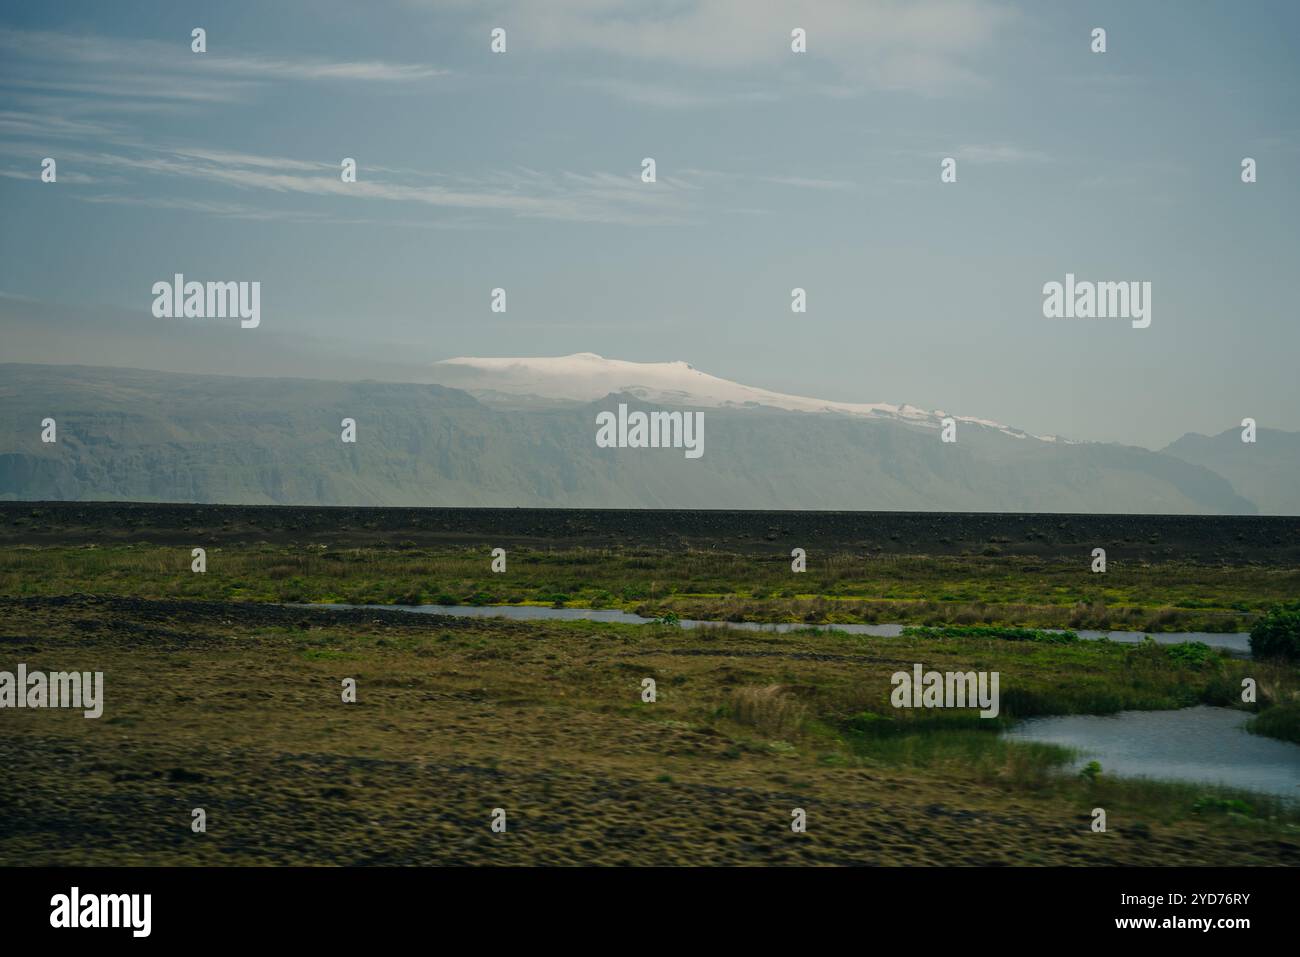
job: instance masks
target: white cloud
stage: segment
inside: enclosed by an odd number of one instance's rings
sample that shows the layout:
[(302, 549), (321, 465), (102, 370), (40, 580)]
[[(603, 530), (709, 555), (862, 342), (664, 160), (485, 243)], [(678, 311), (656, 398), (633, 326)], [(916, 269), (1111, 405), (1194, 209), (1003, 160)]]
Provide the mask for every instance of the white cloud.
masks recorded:
[[(137, 145), (133, 153), (60, 150), (60, 163), (127, 173), (149, 174), (150, 195), (106, 194), (90, 199), (102, 203), (137, 203), (231, 217), (305, 219), (304, 214), (291, 211), (255, 213), (246, 205), (159, 196), (156, 176), (164, 175), (238, 189), (292, 195), (336, 197), (345, 202), (378, 201), (531, 219), (652, 225), (685, 222), (692, 212), (685, 201), (687, 182), (664, 176), (653, 187), (640, 183), (638, 167), (620, 175), (607, 172), (585, 173), (566, 171), (550, 174), (521, 167), (469, 177), (444, 176), (441, 184), (402, 182), (363, 166), (358, 182), (343, 183), (335, 164), (189, 147), (158, 149)], [(8, 144), (0, 144), (0, 152), (21, 152)]]
[[(930, 93), (952, 92), (983, 81), (973, 62), (1015, 18), (1009, 7), (994, 0), (795, 0), (546, 0), (483, 0), (462, 6), (482, 14), (482, 24), (505, 24), (526, 48), (557, 52), (580, 51), (604, 53), (623, 60), (638, 60), (712, 71), (767, 69), (810, 70), (829, 65), (839, 81), (829, 89), (891, 89)], [(808, 53), (796, 56), (790, 52), (790, 31), (797, 26), (807, 30)], [(672, 104), (676, 95), (647, 87), (643, 96)], [(696, 96), (708, 97), (716, 92), (707, 88)], [(448, 4), (437, 0), (440, 14)]]
[(995, 145), (966, 145), (959, 148), (955, 154), (957, 158), (967, 162), (981, 164), (1041, 162), (1049, 160), (1048, 155), (1040, 151), (1022, 148), (1005, 144)]
[(75, 120), (50, 114), (39, 114), (22, 111), (0, 111), (0, 133), (23, 136), (46, 136), (56, 138), (101, 138), (116, 134), (118, 130), (100, 123), (89, 121)]
[(820, 190), (849, 190), (856, 189), (857, 185), (849, 181), (841, 180), (794, 176), (764, 176), (758, 177), (760, 181), (797, 188)]
[(226, 102), (249, 98), (261, 85), (273, 82), (345, 81), (349, 82), (408, 83), (444, 76), (449, 72), (426, 64), (394, 63), (382, 60), (335, 60), (289, 56), (227, 55), (215, 44), (204, 54), (191, 53), (188, 34), (173, 42), (0, 28), (0, 80), (5, 86), (86, 95), (99, 98), (156, 101), (170, 100)]
[[(24, 180), (35, 183), (40, 183), (40, 168), (34, 168), (27, 171), (12, 169), (0, 169), (0, 177), (19, 180)], [(59, 172), (57, 182), (67, 184), (86, 184), (100, 182), (100, 179), (85, 174), (73, 172)]]

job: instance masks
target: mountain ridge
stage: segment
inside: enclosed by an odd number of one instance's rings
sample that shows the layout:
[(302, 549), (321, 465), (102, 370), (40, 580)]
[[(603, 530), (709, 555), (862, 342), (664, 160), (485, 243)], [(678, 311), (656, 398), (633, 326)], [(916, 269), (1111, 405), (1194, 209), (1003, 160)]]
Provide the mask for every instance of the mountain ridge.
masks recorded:
[(1210, 469), (1228, 480), (1239, 493), (1254, 501), (1264, 514), (1300, 515), (1300, 434), (1269, 428), (1257, 428), (1254, 443), (1242, 442), (1240, 428), (1232, 427), (1212, 436), (1190, 431), (1159, 451), (1164, 454)]
[[(1026, 442), (991, 428), (963, 425), (956, 444), (946, 444), (932, 429), (887, 417), (812, 415), (769, 407), (709, 408), (704, 457), (686, 461), (679, 450), (596, 447), (596, 414), (619, 400), (643, 409), (643, 398), (615, 392), (586, 403), (495, 409), (462, 390), (437, 384), (188, 375), (110, 368), (0, 364), (0, 498), (12, 500), (114, 500), (246, 504), (396, 505), (970, 511), (1184, 514), (1251, 514), (1258, 509), (1213, 470), (1162, 453), (1114, 444)], [(41, 421), (57, 420), (58, 443), (41, 443)], [(342, 419), (356, 419), (357, 443), (341, 443)]]

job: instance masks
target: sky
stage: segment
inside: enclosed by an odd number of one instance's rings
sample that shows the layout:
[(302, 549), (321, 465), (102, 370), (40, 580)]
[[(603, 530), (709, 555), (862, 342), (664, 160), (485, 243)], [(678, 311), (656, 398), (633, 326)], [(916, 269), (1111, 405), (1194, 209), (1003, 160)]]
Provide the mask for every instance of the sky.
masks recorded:
[[(1296, 277), (1300, 242), (1300, 6), (1290, 2), (1044, 2), (844, 0), (413, 0), (185, 3), (5, 4), (0, 26), (0, 360), (100, 363), (179, 371), (418, 379), (431, 362), (455, 356), (540, 356), (587, 352), (634, 361), (685, 361), (706, 372), (759, 387), (841, 401), (904, 403), (999, 421), (1035, 433), (1160, 447), (1188, 432), (1218, 433), (1252, 416), (1262, 428), (1300, 429)], [(207, 327), (152, 318), (152, 285), (177, 273), (198, 281), (260, 281), (262, 325)], [(1043, 286), (1070, 273), (1083, 280), (1151, 282), (1151, 324), (1044, 317)], [(1258, 182), (1241, 182), (1242, 158), (1256, 159)], [(940, 182), (943, 158), (956, 159), (957, 182)], [(807, 312), (791, 312), (792, 288), (806, 289)], [(792, 29), (807, 31), (807, 53), (791, 52)], [(41, 182), (43, 158), (57, 160), (57, 182)], [(341, 181), (343, 158), (357, 160), (357, 182)], [(206, 30), (207, 52), (191, 52), (193, 28)], [(492, 289), (506, 289), (506, 312), (490, 310)], [(656, 183), (641, 181), (643, 158), (656, 160)], [(491, 30), (505, 29), (506, 52), (491, 51)], [(1096, 27), (1106, 29), (1106, 52), (1091, 52)]]

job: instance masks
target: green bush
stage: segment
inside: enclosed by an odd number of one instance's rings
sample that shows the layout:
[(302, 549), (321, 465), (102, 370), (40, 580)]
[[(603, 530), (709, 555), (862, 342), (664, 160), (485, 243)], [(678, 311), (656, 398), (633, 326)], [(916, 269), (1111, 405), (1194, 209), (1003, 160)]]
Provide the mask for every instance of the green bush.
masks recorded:
[(1209, 646), (1202, 642), (1193, 641), (1173, 644), (1165, 646), (1165, 653), (1173, 660), (1185, 664), (1198, 667), (1217, 658), (1217, 653)]
[(1257, 621), (1250, 632), (1250, 646), (1253, 657), (1260, 659), (1277, 658), (1300, 662), (1300, 608), (1294, 603), (1272, 607), (1265, 616)]
[(1198, 813), (1215, 812), (1233, 813), (1251, 817), (1255, 812), (1254, 807), (1245, 801), (1238, 799), (1228, 799), (1212, 795), (1203, 795), (1197, 799), (1193, 805), (1193, 810)]

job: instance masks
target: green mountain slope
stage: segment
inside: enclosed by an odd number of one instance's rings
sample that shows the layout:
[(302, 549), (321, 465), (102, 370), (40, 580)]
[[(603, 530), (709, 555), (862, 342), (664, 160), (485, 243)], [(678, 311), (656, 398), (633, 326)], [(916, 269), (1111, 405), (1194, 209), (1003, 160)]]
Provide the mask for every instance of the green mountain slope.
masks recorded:
[[(691, 461), (675, 449), (601, 449), (595, 445), (595, 415), (621, 401), (615, 396), (590, 405), (502, 409), (482, 404), (464, 392), (434, 385), (196, 376), (107, 368), (0, 364), (0, 498), (368, 505), (887, 509), (1181, 513), (1253, 513), (1256, 508), (1211, 470), (1159, 453), (1118, 445), (1048, 443), (963, 424), (956, 444), (941, 444), (937, 432), (892, 421), (763, 409), (705, 410), (705, 456)], [(58, 443), (41, 444), (39, 423), (47, 416), (58, 420)], [(340, 442), (340, 422), (345, 416), (357, 420), (357, 444)]]

